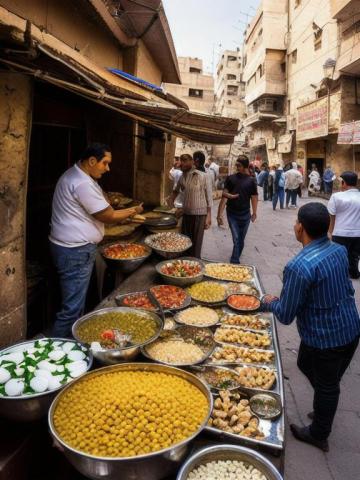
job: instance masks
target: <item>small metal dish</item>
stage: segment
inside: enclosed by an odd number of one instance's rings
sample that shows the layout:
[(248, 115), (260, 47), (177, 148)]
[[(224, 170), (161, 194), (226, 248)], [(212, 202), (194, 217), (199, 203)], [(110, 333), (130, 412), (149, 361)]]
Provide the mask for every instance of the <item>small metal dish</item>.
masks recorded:
[[(140, 291), (123, 294), (115, 296), (115, 301), (119, 308), (120, 307), (133, 308), (153, 312), (157, 312), (159, 311), (158, 307), (154, 304), (147, 291), (145, 289), (144, 291)], [(124, 303), (125, 299), (132, 296), (140, 295), (141, 294), (146, 294), (153, 305), (153, 309), (142, 307), (128, 306), (128, 305)]]
[(199, 307), (206, 308), (211, 310), (215, 312), (217, 316), (217, 318), (213, 323), (209, 324), (199, 324), (201, 323), (196, 324), (192, 323), (192, 324), (184, 322), (181, 318), (181, 315), (185, 312), (192, 309), (196, 308), (196, 306), (193, 306), (176, 313), (175, 317), (175, 321), (179, 324), (193, 327), (202, 328), (207, 328), (212, 327), (217, 325), (219, 321), (219, 317), (217, 311), (216, 313), (214, 309), (210, 309), (211, 308), (204, 305), (205, 306), (200, 305), (202, 306), (197, 306)]
[(255, 278), (255, 269), (253, 266), (245, 265), (237, 265), (224, 263), (208, 262), (209, 265), (215, 265), (221, 268), (223, 266), (229, 267), (230, 266), (236, 268), (246, 268), (251, 276), (251, 278), (238, 280), (230, 279), (220, 275), (217, 276), (207, 273), (206, 268), (206, 264), (205, 266), (205, 270), (204, 275), (209, 278), (216, 280), (237, 283), (252, 282)]
[(250, 399), (250, 408), (252, 412), (260, 418), (268, 420), (273, 420), (277, 418), (281, 415), (282, 411), (282, 405), (281, 400), (279, 395), (271, 393), (260, 393), (253, 395)]
[[(157, 264), (155, 268), (158, 274), (163, 278), (165, 282), (172, 285), (176, 285), (181, 287), (185, 287), (202, 281), (204, 272), (204, 264), (199, 259), (192, 257), (181, 257), (181, 258), (163, 261)], [(197, 263), (200, 265), (201, 269), (200, 273), (198, 275), (191, 277), (180, 277), (169, 275), (163, 272), (162, 273), (162, 268), (170, 263), (175, 261), (185, 261)]]
[(209, 386), (212, 390), (218, 391), (225, 390), (233, 391), (232, 390), (238, 389), (242, 386), (238, 383), (232, 385), (225, 381), (225, 383), (218, 386), (216, 386), (209, 382), (206, 376), (207, 373), (217, 371), (227, 373), (234, 377), (238, 377), (237, 373), (233, 369), (226, 367), (218, 366), (204, 365), (202, 366), (195, 366), (190, 368), (190, 372), (191, 371)]
[(195, 468), (213, 461), (241, 461), (249, 464), (258, 470), (265, 476), (267, 480), (284, 480), (272, 463), (259, 453), (252, 449), (236, 445), (221, 444), (203, 448), (190, 456), (181, 468), (176, 479), (177, 480), (188, 480), (190, 474)]
[[(172, 286), (175, 288), (179, 288), (177, 289), (182, 290), (185, 292), (186, 296), (182, 304), (176, 307), (167, 308), (161, 305), (164, 312), (167, 311), (176, 311), (181, 310), (188, 307), (191, 303), (192, 300), (190, 295), (184, 290), (180, 287), (176, 286)], [(154, 297), (154, 294), (153, 290), (160, 287), (168, 287), (168, 285), (154, 285), (154, 286), (150, 288), (150, 292)], [(155, 297), (156, 301), (160, 303), (158, 299)], [(150, 294), (149, 297), (151, 298)], [(154, 300), (153, 303), (155, 304)]]
[(217, 284), (223, 286), (225, 290), (224, 295), (224, 296), (221, 300), (217, 301), (209, 301), (201, 300), (193, 296), (190, 291), (191, 286), (187, 291), (191, 297), (193, 301), (201, 305), (207, 306), (209, 307), (213, 306), (214, 307), (219, 307), (225, 304), (226, 304), (227, 298), (226, 284), (225, 282), (209, 280), (204, 280), (203, 283), (212, 284), (210, 283)]
[[(216, 345), (211, 330), (207, 328), (201, 328), (186, 326), (180, 326), (174, 330), (167, 331), (163, 331), (157, 340), (141, 348), (142, 355), (155, 362), (171, 366), (182, 367), (196, 365), (202, 363), (211, 355)], [(154, 357), (149, 353), (148, 348), (150, 348), (153, 343), (164, 341), (174, 341), (180, 337), (185, 341), (199, 346), (199, 347), (204, 353), (204, 355), (196, 361), (191, 363), (187, 362), (176, 362), (172, 363), (160, 360)]]
[[(227, 302), (228, 307), (238, 312), (240, 312), (245, 313), (243, 312), (250, 313), (257, 312), (259, 309), (261, 305), (261, 301), (260, 300), (257, 296), (253, 295), (243, 294), (233, 294), (229, 296), (228, 295)], [(254, 308), (238, 308), (231, 304), (231, 298), (234, 297), (240, 297), (238, 296), (244, 297), (248, 297), (253, 298), (258, 302), (258, 306)]]

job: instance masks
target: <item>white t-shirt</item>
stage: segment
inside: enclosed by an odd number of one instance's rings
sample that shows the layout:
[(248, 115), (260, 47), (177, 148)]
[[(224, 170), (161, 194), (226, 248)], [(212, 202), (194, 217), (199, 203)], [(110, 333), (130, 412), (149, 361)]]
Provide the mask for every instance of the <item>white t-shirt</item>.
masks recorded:
[(84, 245), (90, 243), (97, 244), (103, 239), (104, 233), (104, 224), (96, 220), (92, 215), (108, 208), (109, 204), (106, 200), (98, 183), (83, 171), (76, 164), (63, 174), (57, 183), (53, 199), (52, 207), (51, 230), (49, 238), (52, 242), (65, 247), (75, 247)]
[(357, 188), (353, 188), (346, 191), (334, 193), (331, 197), (328, 204), (328, 210), (330, 214), (336, 216), (333, 234), (334, 236), (355, 237), (360, 237), (360, 192)]

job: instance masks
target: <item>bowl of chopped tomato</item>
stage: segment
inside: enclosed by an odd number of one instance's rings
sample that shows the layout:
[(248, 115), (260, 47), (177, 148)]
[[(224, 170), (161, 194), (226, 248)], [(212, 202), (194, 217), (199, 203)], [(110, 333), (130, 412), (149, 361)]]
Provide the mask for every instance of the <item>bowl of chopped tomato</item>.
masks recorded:
[(184, 257), (177, 259), (163, 261), (156, 265), (156, 270), (166, 283), (177, 286), (184, 287), (200, 282), (203, 278), (204, 272), (204, 264), (196, 258), (190, 257)]
[(152, 253), (152, 249), (147, 245), (139, 243), (114, 243), (106, 245), (101, 248), (101, 253), (109, 268), (115, 269), (120, 271), (123, 273), (130, 273), (136, 270)]
[(260, 306), (260, 299), (253, 295), (243, 294), (232, 294), (227, 299), (227, 303), (229, 307), (237, 311), (246, 312), (253, 312), (258, 310)]

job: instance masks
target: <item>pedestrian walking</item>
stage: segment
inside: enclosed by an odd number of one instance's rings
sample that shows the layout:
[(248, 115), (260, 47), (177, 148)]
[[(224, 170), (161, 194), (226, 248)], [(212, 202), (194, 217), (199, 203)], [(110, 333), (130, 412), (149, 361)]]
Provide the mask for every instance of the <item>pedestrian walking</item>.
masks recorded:
[(190, 154), (184, 154), (180, 156), (181, 169), (183, 173), (171, 197), (171, 202), (172, 206), (177, 195), (183, 191), (183, 207), (179, 214), (183, 214), (182, 223), (182, 233), (190, 238), (192, 242), (192, 246), (188, 252), (190, 256), (201, 258), (201, 252), (204, 234), (204, 230), (210, 228), (211, 224), (211, 208), (213, 204), (212, 189), (211, 183), (209, 177), (203, 172), (196, 169), (193, 158)]
[(285, 179), (286, 201), (286, 208), (289, 208), (289, 204), (291, 200), (291, 207), (296, 209), (297, 205), (297, 201), (298, 189), (303, 184), (303, 178), (301, 174), (298, 170), (296, 162), (292, 162), (292, 168), (285, 172)]
[[(170, 171), (169, 174), (169, 178), (172, 182), (173, 184), (172, 189), (173, 191), (176, 187), (180, 178), (183, 174), (180, 167), (180, 157), (175, 157), (174, 159), (173, 166)], [(181, 209), (183, 205), (183, 195), (181, 191), (178, 196), (176, 198), (174, 202), (174, 204), (175, 208)]]
[(330, 223), (330, 216), (325, 206), (320, 203), (312, 202), (300, 207), (294, 230), (296, 238), (303, 246), (302, 251), (291, 260), (284, 269), (283, 286), (280, 299), (267, 294), (262, 301), (263, 309), (274, 313), (279, 322), (288, 326), (295, 318), (301, 341), (296, 364), (308, 379), (314, 389), (313, 410), (308, 416), (313, 421), (309, 426), (301, 427), (291, 423), (290, 428), (294, 436), (299, 440), (314, 445), (325, 452), (329, 450), (328, 440), (337, 408), (340, 392), (340, 381), (351, 361), (359, 342), (360, 320), (354, 297), (354, 290), (348, 275), (348, 261), (345, 247), (330, 241), (327, 236)]
[(255, 178), (248, 174), (249, 170), (249, 161), (248, 157), (244, 155), (240, 155), (236, 162), (237, 173), (233, 175), (228, 176), (225, 182), (225, 186), (218, 210), (217, 219), (219, 226), (223, 225), (223, 213), (226, 205), (227, 217), (233, 240), (233, 249), (230, 262), (234, 264), (239, 264), (244, 245), (245, 239), (250, 223), (256, 221), (257, 215), (258, 195), (256, 182)]
[(320, 192), (321, 184), (321, 177), (316, 166), (314, 164), (310, 173), (309, 176), (308, 195), (311, 196), (319, 192)]
[(360, 190), (357, 188), (358, 176), (355, 172), (348, 171), (341, 174), (341, 192), (334, 193), (331, 197), (328, 204), (328, 210), (330, 214), (331, 221), (329, 231), (333, 241), (345, 246), (348, 252), (349, 268), (349, 273), (351, 278), (356, 279), (360, 278), (359, 266), (360, 252)]
[(328, 165), (325, 170), (323, 175), (324, 191), (325, 194), (331, 195), (333, 190), (333, 183), (336, 178), (336, 176), (332, 170), (330, 165)]
[(276, 167), (275, 165), (271, 165), (269, 170), (268, 185), (269, 200), (271, 201), (273, 200), (274, 192), (274, 187), (275, 175)]
[[(298, 165), (298, 170), (302, 176), (302, 177), (304, 181), (304, 170), (302, 166)], [(299, 184), (298, 190), (298, 194), (299, 198), (302, 198), (302, 190), (303, 182), (300, 186)]]
[(218, 164), (217, 164), (211, 157), (205, 165), (206, 169), (206, 170), (209, 174), (211, 179), (212, 179), (212, 187), (214, 191), (217, 189), (218, 179), (219, 181), (220, 168)]
[(195, 152), (194, 152), (193, 156), (195, 168), (200, 171), (206, 173), (205, 162), (205, 154), (201, 151), (197, 151)]
[(278, 200), (280, 204), (280, 209), (284, 209), (285, 187), (285, 175), (283, 169), (280, 165), (281, 164), (277, 164), (276, 167), (273, 185), (273, 187), (274, 191), (272, 203), (273, 201), (273, 210), (275, 211), (277, 206)]
[(87, 292), (93, 268), (98, 244), (104, 238), (104, 224), (114, 224), (133, 216), (142, 211), (142, 206), (120, 210), (115, 210), (111, 207), (97, 181), (104, 174), (110, 170), (111, 156), (110, 148), (105, 145), (96, 143), (88, 146), (77, 164), (68, 169), (60, 178), (56, 186), (52, 204), (51, 230), (49, 238), (52, 257), (59, 277), (62, 297), (61, 309), (56, 313), (52, 336), (62, 338), (70, 336), (73, 323), (83, 314)]
[(263, 201), (267, 201), (269, 197), (269, 171), (268, 164), (264, 162), (261, 166), (261, 170), (257, 177), (257, 185), (263, 188)]

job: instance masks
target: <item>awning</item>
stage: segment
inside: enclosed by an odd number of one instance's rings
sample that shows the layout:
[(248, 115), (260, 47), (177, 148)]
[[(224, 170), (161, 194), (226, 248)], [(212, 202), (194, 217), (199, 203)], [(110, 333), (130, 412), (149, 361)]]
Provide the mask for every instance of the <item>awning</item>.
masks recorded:
[[(0, 53), (0, 63), (9, 69), (32, 75), (39, 79), (53, 84), (82, 96), (103, 106), (110, 108), (136, 120), (180, 137), (197, 142), (216, 144), (231, 144), (238, 132), (239, 120), (189, 112), (182, 101), (166, 94), (156, 91), (145, 85), (140, 85), (130, 79), (120, 77), (95, 64), (51, 35), (40, 31), (37, 27), (31, 26), (31, 50), (25, 51), (24, 46), (29, 35), (25, 33), (27, 26), (26, 21), (8, 12), (0, 6), (0, 28), (4, 23), (4, 19), (9, 22), (12, 27), (12, 33), (11, 38), (22, 44), (22, 49), (14, 53), (14, 49), (4, 50)], [(8, 14), (3, 16), (4, 10)]]
[(278, 144), (278, 153), (290, 153), (292, 149), (292, 141), (293, 135), (291, 132), (290, 134), (286, 134), (279, 137)]

